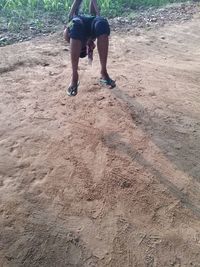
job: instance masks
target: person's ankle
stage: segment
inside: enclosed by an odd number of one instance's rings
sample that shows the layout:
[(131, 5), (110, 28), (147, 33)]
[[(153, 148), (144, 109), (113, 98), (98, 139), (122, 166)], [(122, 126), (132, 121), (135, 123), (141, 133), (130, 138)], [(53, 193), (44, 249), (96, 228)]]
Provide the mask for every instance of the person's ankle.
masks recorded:
[(72, 86), (76, 86), (78, 83), (78, 78), (79, 80), (78, 74), (73, 74), (71, 80), (71, 84)]
[(71, 86), (77, 86), (78, 82), (78, 80), (71, 80)]
[(106, 72), (108, 71), (101, 71), (101, 78), (106, 79), (110, 78), (109, 77), (108, 73)]

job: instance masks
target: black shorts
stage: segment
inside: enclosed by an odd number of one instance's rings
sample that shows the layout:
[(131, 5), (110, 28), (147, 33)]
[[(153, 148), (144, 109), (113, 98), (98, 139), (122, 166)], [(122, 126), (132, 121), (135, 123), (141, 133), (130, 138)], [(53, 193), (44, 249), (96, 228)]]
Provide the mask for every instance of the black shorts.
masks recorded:
[(99, 37), (99, 36), (104, 34), (109, 35), (110, 35), (110, 28), (108, 22), (105, 18), (97, 16), (98, 17), (90, 16), (75, 16), (72, 20), (69, 26), (69, 28), (70, 38), (82, 41), (83, 42), (90, 38), (94, 39)]

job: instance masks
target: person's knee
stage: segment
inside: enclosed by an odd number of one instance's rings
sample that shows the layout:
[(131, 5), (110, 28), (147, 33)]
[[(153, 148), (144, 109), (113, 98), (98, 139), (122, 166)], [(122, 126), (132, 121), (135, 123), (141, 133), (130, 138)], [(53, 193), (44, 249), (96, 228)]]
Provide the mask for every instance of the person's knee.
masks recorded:
[(105, 43), (106, 41), (106, 44), (109, 39), (109, 35), (107, 34), (100, 34), (97, 38), (98, 42), (102, 42)]

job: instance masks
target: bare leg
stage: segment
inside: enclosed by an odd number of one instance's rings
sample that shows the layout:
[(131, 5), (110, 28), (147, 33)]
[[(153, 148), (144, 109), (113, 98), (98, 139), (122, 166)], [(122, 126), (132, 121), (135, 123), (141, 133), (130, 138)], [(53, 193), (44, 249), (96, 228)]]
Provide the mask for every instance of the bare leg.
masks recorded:
[(91, 16), (92, 15), (96, 15), (96, 11), (93, 4), (93, 1), (90, 1), (89, 9), (90, 11)]
[(114, 88), (116, 85), (115, 81), (114, 81), (110, 78), (108, 73), (107, 70), (107, 61), (108, 55), (109, 39), (107, 34), (105, 34), (98, 37), (97, 44), (99, 55), (101, 67), (101, 81), (107, 86), (109, 86), (109, 88)]
[(78, 68), (79, 58), (81, 50), (81, 41), (73, 39), (70, 39), (70, 45), (71, 59), (72, 69), (72, 73), (71, 86), (76, 86), (78, 83)]
[(108, 73), (107, 72), (107, 64), (108, 52), (109, 40), (108, 35), (105, 34), (98, 37), (97, 44), (99, 56), (101, 67), (101, 77), (104, 79), (108, 79), (109, 77)]

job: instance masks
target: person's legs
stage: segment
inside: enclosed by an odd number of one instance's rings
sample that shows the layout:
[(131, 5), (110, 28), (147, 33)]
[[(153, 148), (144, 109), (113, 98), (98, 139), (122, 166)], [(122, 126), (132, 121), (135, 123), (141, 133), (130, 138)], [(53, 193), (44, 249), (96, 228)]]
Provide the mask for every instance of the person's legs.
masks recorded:
[(105, 83), (106, 84), (112, 87), (115, 87), (115, 82), (111, 80), (107, 71), (107, 62), (108, 54), (109, 42), (110, 28), (108, 23), (106, 19), (99, 17), (98, 17), (94, 19), (93, 30), (95, 37), (97, 37), (97, 45), (99, 56), (101, 67), (101, 81), (102, 79)]
[(107, 70), (107, 65), (108, 51), (109, 43), (109, 39), (107, 34), (102, 34), (104, 35), (100, 35), (97, 39), (97, 45), (99, 56), (101, 67), (101, 77), (104, 79), (110, 78), (109, 77)]
[(77, 86), (78, 82), (78, 67), (79, 59), (81, 51), (82, 44), (80, 40), (76, 40), (71, 38), (70, 41), (70, 46), (71, 60), (72, 70), (72, 74), (71, 85), (69, 86)]
[(77, 94), (78, 81), (79, 77), (78, 76), (78, 68), (79, 58), (81, 55), (81, 50), (85, 34), (85, 28), (82, 19), (78, 18), (80, 17), (75, 17), (70, 24), (69, 32), (70, 42), (70, 50), (71, 60), (72, 72), (72, 76), (70, 85), (68, 89), (68, 94), (73, 96)]

